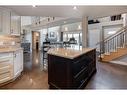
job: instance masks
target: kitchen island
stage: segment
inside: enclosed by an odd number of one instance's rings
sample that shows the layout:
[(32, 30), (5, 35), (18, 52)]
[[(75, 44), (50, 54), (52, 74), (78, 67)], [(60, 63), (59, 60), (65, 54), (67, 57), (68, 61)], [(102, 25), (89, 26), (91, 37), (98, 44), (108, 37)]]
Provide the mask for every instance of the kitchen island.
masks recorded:
[(48, 80), (49, 88), (66, 89), (77, 89), (84, 88), (93, 74), (96, 72), (96, 50), (91, 48), (77, 48), (79, 49), (71, 48), (53, 48), (48, 51)]

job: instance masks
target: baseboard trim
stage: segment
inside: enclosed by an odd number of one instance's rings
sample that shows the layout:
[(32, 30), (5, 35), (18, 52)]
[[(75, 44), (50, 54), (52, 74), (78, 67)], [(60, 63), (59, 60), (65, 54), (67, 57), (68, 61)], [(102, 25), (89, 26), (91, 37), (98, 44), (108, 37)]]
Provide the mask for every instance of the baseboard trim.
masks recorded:
[(127, 62), (117, 61), (109, 61), (110, 63), (122, 65), (127, 66)]

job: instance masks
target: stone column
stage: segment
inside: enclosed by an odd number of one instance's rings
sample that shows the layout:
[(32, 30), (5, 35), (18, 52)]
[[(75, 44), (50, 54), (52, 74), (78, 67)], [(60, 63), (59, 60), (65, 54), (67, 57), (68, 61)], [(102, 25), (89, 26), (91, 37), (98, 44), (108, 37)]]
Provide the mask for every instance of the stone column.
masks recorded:
[(88, 47), (88, 17), (83, 17), (82, 20), (82, 45), (84, 48)]

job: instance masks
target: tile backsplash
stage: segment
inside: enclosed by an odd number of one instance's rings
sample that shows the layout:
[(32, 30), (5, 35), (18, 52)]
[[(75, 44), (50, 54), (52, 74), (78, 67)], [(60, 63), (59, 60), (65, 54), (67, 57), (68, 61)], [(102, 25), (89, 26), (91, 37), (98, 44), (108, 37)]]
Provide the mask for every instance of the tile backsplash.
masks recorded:
[(1, 36), (0, 34), (0, 48), (4, 48), (15, 47), (20, 47), (20, 42), (21, 44), (20, 40), (20, 37), (18, 36)]

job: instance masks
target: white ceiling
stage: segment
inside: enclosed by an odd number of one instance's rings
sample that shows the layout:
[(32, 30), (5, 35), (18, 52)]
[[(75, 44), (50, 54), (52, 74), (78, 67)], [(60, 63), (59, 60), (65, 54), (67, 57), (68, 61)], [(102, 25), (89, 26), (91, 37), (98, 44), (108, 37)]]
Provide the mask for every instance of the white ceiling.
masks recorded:
[(16, 12), (22, 16), (41, 16), (45, 17), (47, 16), (62, 17), (78, 17), (87, 16), (90, 18), (88, 19), (94, 18), (107, 16), (112, 15), (118, 14), (125, 13), (127, 12), (127, 6), (77, 6), (77, 10), (75, 10), (74, 11), (73, 6), (38, 6), (35, 8), (31, 6), (4, 6), (2, 7), (6, 7), (10, 9), (11, 9)]

